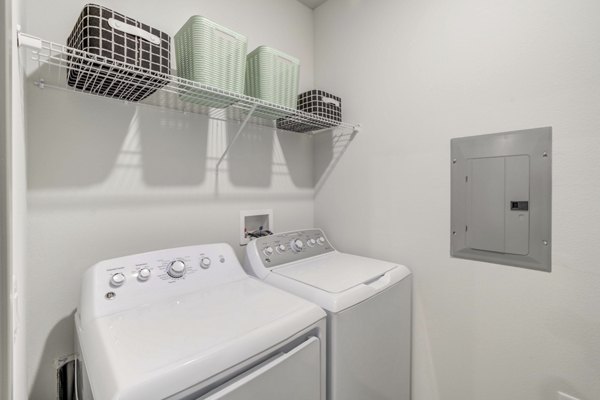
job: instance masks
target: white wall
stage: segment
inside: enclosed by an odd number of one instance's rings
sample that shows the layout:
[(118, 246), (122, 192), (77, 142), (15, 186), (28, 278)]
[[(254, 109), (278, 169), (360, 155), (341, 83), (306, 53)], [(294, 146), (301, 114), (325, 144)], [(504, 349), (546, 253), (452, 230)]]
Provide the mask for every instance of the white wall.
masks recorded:
[[(276, 134), (267, 128), (250, 128), (233, 150), (230, 162), (224, 163), (217, 183), (214, 165), (238, 125), (234, 123), (227, 124), (200, 116), (172, 113), (48, 89), (41, 90), (28, 83), (26, 114), (28, 122), (27, 144), (28, 190), (28, 260), (27, 357), (31, 399), (53, 399), (55, 395), (54, 359), (73, 351), (73, 314), (78, 302), (80, 277), (86, 268), (103, 259), (156, 249), (210, 242), (228, 242), (241, 254), (238, 239), (239, 210), (273, 208), (276, 229), (281, 230), (310, 226), (313, 222), (313, 199), (312, 142), (307, 138)], [(176, 0), (156, 6), (157, 2), (104, 0), (102, 4), (151, 24), (173, 35), (189, 16), (200, 13), (249, 37), (249, 51), (260, 44), (267, 44), (299, 57), (301, 61), (301, 91), (313, 86), (313, 12), (294, 0), (213, 1), (205, 0)], [(26, 17), (29, 33), (63, 44), (85, 2), (76, 0), (61, 1), (59, 8), (55, 3), (39, 0), (27, 0)]]
[[(600, 2), (593, 0), (507, 0), (503, 1), (475, 0), (330, 0), (315, 11), (315, 85), (343, 96), (345, 119), (363, 123), (363, 128), (316, 197), (315, 220), (342, 250), (403, 262), (415, 271), (415, 321), (413, 390), (415, 400), (551, 400), (559, 389), (585, 400), (600, 399), (600, 245), (600, 156)], [(549, 125), (554, 128), (553, 177), (553, 270), (551, 274), (449, 258), (450, 138)]]

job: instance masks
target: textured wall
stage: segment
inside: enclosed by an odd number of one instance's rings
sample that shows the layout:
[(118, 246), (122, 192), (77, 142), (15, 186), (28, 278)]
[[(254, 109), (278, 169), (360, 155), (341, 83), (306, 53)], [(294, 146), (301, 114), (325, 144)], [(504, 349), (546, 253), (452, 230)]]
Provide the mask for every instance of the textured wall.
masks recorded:
[[(343, 96), (345, 119), (363, 123), (363, 128), (315, 199), (316, 225), (325, 228), (331, 240), (344, 250), (405, 263), (415, 272), (414, 400), (555, 400), (557, 389), (585, 400), (600, 399), (600, 248), (597, 243), (600, 236), (600, 73), (600, 3), (596, 1), (518, 0), (501, 1), (479, 0), (330, 0), (316, 10), (315, 85)], [(542, 126), (553, 126), (553, 270), (551, 274), (449, 258), (450, 138)]]

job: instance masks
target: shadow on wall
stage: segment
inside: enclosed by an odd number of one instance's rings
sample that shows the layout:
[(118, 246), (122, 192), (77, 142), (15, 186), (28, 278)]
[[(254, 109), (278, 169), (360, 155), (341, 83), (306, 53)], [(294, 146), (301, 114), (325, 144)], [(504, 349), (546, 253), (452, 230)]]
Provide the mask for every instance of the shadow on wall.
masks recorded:
[(207, 147), (210, 118), (200, 115), (184, 118), (179, 114), (162, 111), (145, 110), (139, 114), (140, 149), (142, 156), (142, 166), (144, 182), (150, 186), (189, 186), (202, 184), (205, 179), (207, 159)]
[[(259, 126), (247, 125), (244, 130), (235, 143), (227, 157), (227, 167), (232, 184), (237, 186), (260, 187), (267, 187), (271, 186), (271, 182), (273, 170), (273, 135), (271, 130)], [(228, 145), (234, 139), (235, 135), (239, 128), (239, 123), (227, 122), (227, 139)]]
[(28, 185), (30, 189), (46, 189), (87, 187), (105, 182), (116, 169), (120, 170), (121, 178), (130, 177), (140, 170), (145, 184), (149, 186), (191, 186), (203, 184), (206, 176), (208, 117), (199, 115), (182, 118), (181, 114), (145, 107), (123, 106), (116, 102), (79, 94), (71, 94), (50, 89), (39, 90), (33, 87), (28, 96), (30, 115), (36, 115), (28, 121), (27, 140)]
[[(119, 174), (116, 184), (130, 188), (133, 180), (140, 180), (149, 187), (185, 187), (200, 186), (205, 182), (208, 171), (214, 172), (214, 164), (228, 143), (232, 140), (239, 127), (239, 122), (218, 120), (204, 115), (193, 114), (183, 117), (180, 113), (146, 106), (124, 106), (120, 101), (50, 89), (40, 89), (28, 84), (27, 98), (28, 120), (27, 138), (28, 188), (35, 190), (89, 187), (108, 181), (113, 174)], [(249, 187), (261, 189), (270, 187), (275, 176), (286, 175), (297, 188), (313, 188), (324, 179), (335, 165), (336, 149), (340, 143), (339, 136), (331, 131), (322, 132), (314, 136), (280, 132), (274, 135), (275, 129), (262, 126), (248, 125), (232, 148), (227, 160), (228, 175), (232, 186)]]
[[(314, 178), (315, 174), (315, 156), (313, 146), (313, 142), (316, 138), (305, 135), (298, 135), (286, 132), (279, 132), (277, 135), (279, 143), (281, 147), (282, 153), (281, 157), (277, 158), (276, 163), (280, 158), (284, 160), (287, 166), (290, 177), (295, 186), (301, 188), (314, 188), (316, 181)], [(306, 166), (310, 167), (309, 173), (305, 173)], [(297, 151), (300, 146), (304, 151)], [(306, 158), (307, 153), (310, 158)]]
[(313, 180), (316, 185), (325, 174), (331, 164), (334, 157), (333, 150), (334, 137), (333, 132), (324, 132), (314, 137), (314, 163)]
[(313, 144), (314, 156), (314, 186), (317, 193), (321, 188), (333, 171), (347, 149), (356, 136), (357, 131), (349, 132), (334, 128), (332, 130), (323, 132), (315, 136)]
[(74, 312), (59, 321), (51, 330), (46, 339), (39, 364), (35, 375), (29, 396), (30, 399), (35, 400), (57, 399), (57, 392), (53, 393), (48, 393), (48, 388), (52, 387), (57, 388), (56, 373), (51, 374), (47, 371), (56, 371), (57, 367), (56, 361), (63, 356), (71, 354), (76, 350), (73, 347), (69, 348), (65, 348), (65, 343), (74, 343)]
[(135, 111), (134, 107), (124, 107), (112, 106), (99, 109), (80, 95), (70, 96), (65, 93), (48, 89), (41, 90), (33, 87), (28, 91), (27, 146), (27, 158), (28, 184), (29, 188), (39, 189), (88, 186), (106, 180), (118, 157)]

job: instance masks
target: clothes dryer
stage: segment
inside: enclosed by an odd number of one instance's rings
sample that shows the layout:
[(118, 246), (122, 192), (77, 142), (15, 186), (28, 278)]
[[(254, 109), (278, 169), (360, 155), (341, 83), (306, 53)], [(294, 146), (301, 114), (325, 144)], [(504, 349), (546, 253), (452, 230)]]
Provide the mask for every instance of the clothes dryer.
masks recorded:
[(78, 387), (79, 399), (110, 400), (186, 399), (229, 400), (259, 399), (264, 400), (325, 400), (325, 313), (312, 303), (250, 277), (244, 272), (231, 247), (226, 244), (212, 244), (157, 251), (103, 261), (90, 268), (83, 276), (81, 301), (75, 317), (79, 362)]

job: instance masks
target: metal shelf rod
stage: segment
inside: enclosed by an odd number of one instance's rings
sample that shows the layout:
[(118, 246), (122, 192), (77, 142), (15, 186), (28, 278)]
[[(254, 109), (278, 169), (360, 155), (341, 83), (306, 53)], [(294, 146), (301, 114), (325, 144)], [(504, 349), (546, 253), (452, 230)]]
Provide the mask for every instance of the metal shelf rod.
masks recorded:
[(216, 170), (218, 174), (218, 172), (221, 164), (229, 152), (232, 147), (235, 143), (244, 129), (246, 125), (252, 116), (257, 107), (256, 103), (248, 112), (248, 113), (232, 140), (228, 145), (218, 161), (216, 165)]

